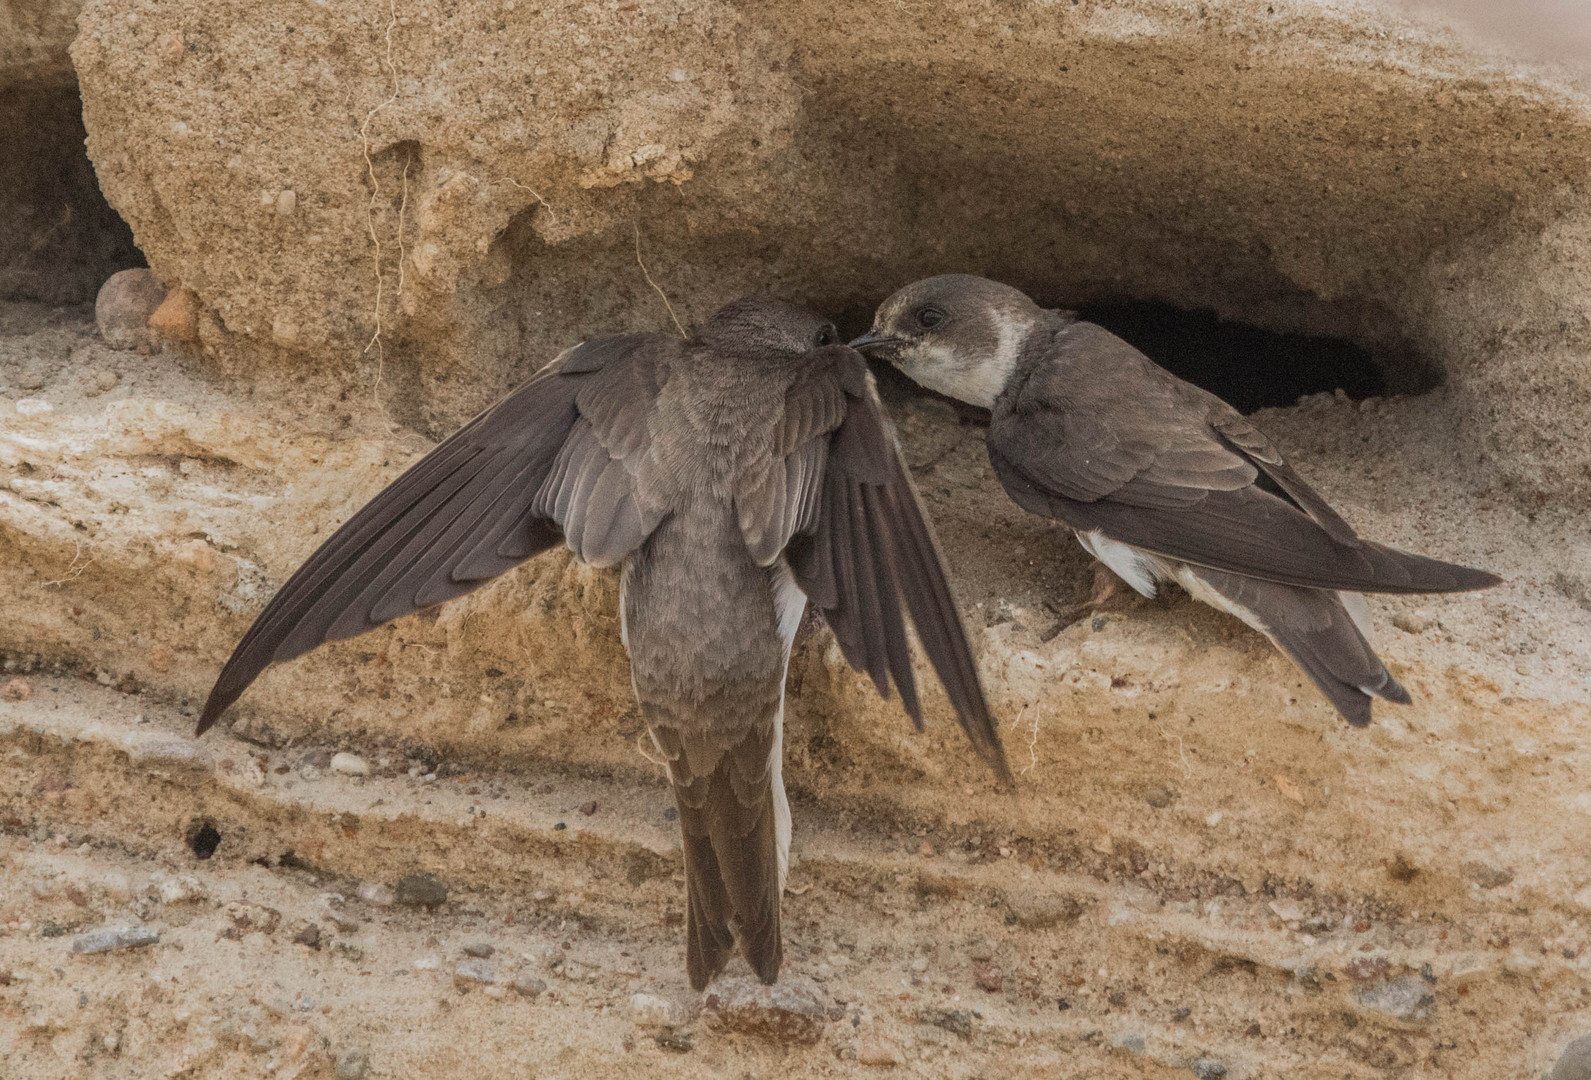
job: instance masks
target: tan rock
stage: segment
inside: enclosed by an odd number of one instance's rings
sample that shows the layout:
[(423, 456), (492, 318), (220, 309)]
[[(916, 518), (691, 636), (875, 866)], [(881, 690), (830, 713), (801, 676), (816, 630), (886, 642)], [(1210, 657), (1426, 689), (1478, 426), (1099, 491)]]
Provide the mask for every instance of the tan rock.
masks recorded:
[(180, 286), (169, 291), (161, 305), (148, 316), (148, 326), (166, 340), (183, 345), (193, 345), (199, 341), (199, 317), (201, 309), (197, 294), (185, 287)]
[(106, 342), (115, 348), (128, 349), (152, 344), (148, 328), (149, 318), (165, 301), (166, 289), (149, 269), (129, 269), (113, 274), (100, 289), (95, 305), (95, 317), (99, 332)]

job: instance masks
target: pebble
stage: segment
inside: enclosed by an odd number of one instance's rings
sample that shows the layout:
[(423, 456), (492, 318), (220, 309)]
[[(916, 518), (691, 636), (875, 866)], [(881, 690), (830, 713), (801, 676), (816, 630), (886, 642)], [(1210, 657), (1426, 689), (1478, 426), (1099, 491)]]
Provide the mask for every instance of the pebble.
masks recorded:
[(1430, 626), (1430, 617), (1421, 611), (1402, 611), (1395, 614), (1392, 620), (1394, 627), (1409, 634), (1421, 634)]
[(161, 881), (158, 886), (158, 898), (165, 905), (200, 901), (207, 897), (207, 889), (195, 878), (188, 875)]
[(495, 946), (485, 942), (472, 942), (463, 946), (463, 952), (469, 957), (483, 959), (491, 957), (496, 951)]
[(31, 397), (18, 400), (15, 404), (16, 412), (25, 417), (31, 417), (46, 414), (53, 411), (53, 405), (42, 398)]
[(1004, 971), (998, 966), (992, 963), (982, 962), (974, 965), (973, 972), (974, 979), (977, 985), (987, 993), (1000, 993), (1003, 989)]
[(1165, 787), (1156, 785), (1146, 789), (1144, 793), (1144, 799), (1152, 808), (1163, 809), (1170, 806), (1174, 797), (1172, 792)]
[(107, 392), (115, 388), (119, 381), (119, 374), (111, 369), (99, 368), (93, 370), (89, 375), (89, 381), (94, 390), (99, 393)]
[(16, 376), (18, 387), (26, 391), (35, 391), (45, 386), (47, 380), (44, 374), (38, 369), (27, 369)]
[(1479, 861), (1470, 861), (1463, 865), (1462, 870), (1468, 879), (1485, 889), (1492, 889), (1510, 884), (1515, 876), (1512, 870), (1501, 868)]
[(591, 816), (595, 814), (598, 808), (598, 803), (594, 800), (586, 802), (579, 806), (578, 811), (584, 816)]
[(1145, 1052), (1147, 1044), (1143, 1035), (1135, 1033), (1124, 1033), (1115, 1040), (1115, 1046), (1133, 1053), (1141, 1054)]
[(374, 906), (385, 907), (393, 905), (396, 901), (396, 895), (393, 889), (383, 883), (375, 882), (366, 882), (359, 887), (358, 894), (360, 899)]
[(1353, 997), (1356, 1004), (1379, 1018), (1390, 1020), (1403, 1024), (1427, 1024), (1434, 1020), (1436, 1012), (1436, 1000), (1428, 985), (1416, 975), (1383, 984), (1361, 988), (1355, 991)]
[(473, 985), (491, 985), (497, 981), (497, 966), (489, 960), (472, 958), (460, 962), (454, 969), (454, 981), (456, 986), (465, 987)]
[(1591, 1034), (1568, 1043), (1546, 1080), (1591, 1080)]
[(16, 702), (26, 701), (30, 699), (32, 695), (31, 687), (24, 679), (14, 678), (0, 688), (0, 700)]
[(856, 1051), (857, 1064), (874, 1067), (893, 1067), (905, 1063), (901, 1053), (890, 1042), (874, 1037), (866, 1037), (859, 1042)]
[(199, 329), (198, 324), (200, 305), (197, 295), (185, 286), (170, 291), (159, 307), (149, 316), (148, 323), (149, 328), (167, 340), (187, 345), (197, 344), (199, 340)]
[(127, 733), (122, 740), (122, 744), (131, 764), (157, 768), (188, 767), (202, 767), (208, 763), (208, 758), (192, 739), (156, 731), (136, 731)]
[(102, 929), (81, 936), (75, 939), (71, 947), (71, 953), (81, 955), (97, 954), (149, 946), (160, 941), (160, 932), (144, 927), (127, 927)]
[(927, 957), (919, 955), (912, 960), (910, 967), (912, 971), (919, 974), (927, 971), (929, 966), (929, 961)]
[(275, 202), (275, 208), (278, 215), (282, 217), (290, 217), (297, 209), (297, 196), (295, 191), (291, 189), (284, 189), (277, 196)]
[(1223, 1080), (1227, 1075), (1228, 1071), (1225, 1065), (1213, 1059), (1201, 1057), (1193, 1061), (1189, 1067), (1194, 1076), (1199, 1080)]
[(296, 927), (291, 937), (292, 943), (305, 946), (313, 950), (319, 951), (321, 944), (321, 930), (316, 923), (305, 921)]
[(147, 321), (165, 299), (166, 291), (149, 269), (141, 268), (120, 271), (107, 279), (100, 289), (95, 303), (95, 316), (98, 331), (108, 344), (119, 349), (131, 349), (152, 343)]
[(1042, 929), (1076, 922), (1084, 911), (1081, 904), (1070, 896), (1039, 892), (1027, 893), (1015, 893), (1007, 897), (1006, 906), (1019, 925), (1029, 929)]
[(447, 887), (431, 874), (422, 872), (405, 876), (398, 884), (395, 891), (395, 902), (401, 905), (435, 908), (447, 901)]
[(660, 996), (644, 992), (631, 995), (630, 1004), (632, 1018), (637, 1025), (643, 1028), (675, 1028), (682, 1022), (682, 1010), (674, 1003)]
[(515, 978), (512, 985), (515, 992), (524, 997), (535, 998), (547, 991), (547, 983), (542, 979), (535, 976), (528, 971), (522, 971)]
[(363, 1080), (366, 1074), (368, 1066), (368, 1061), (364, 1052), (358, 1048), (351, 1047), (343, 1051), (336, 1060), (334, 1074), (336, 1080)]
[(348, 752), (340, 752), (331, 757), (330, 768), (333, 772), (346, 775), (368, 776), (370, 772), (370, 766), (362, 757)]
[(709, 988), (703, 1001), (703, 1008), (713, 1026), (722, 1030), (785, 1042), (813, 1043), (820, 1038), (827, 1019), (827, 1011), (817, 987), (801, 977), (788, 977), (772, 986), (765, 986), (752, 977), (743, 976), (719, 980)]

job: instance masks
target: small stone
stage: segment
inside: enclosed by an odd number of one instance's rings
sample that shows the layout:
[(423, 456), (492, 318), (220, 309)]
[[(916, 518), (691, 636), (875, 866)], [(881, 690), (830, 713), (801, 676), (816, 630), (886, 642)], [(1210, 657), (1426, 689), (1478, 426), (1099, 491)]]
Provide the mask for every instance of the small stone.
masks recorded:
[(1099, 836), (1090, 845), (1092, 850), (1100, 854), (1109, 855), (1113, 853), (1114, 847), (1112, 837), (1107, 833)]
[(1170, 806), (1174, 797), (1172, 792), (1164, 786), (1149, 786), (1144, 792), (1144, 799), (1152, 808), (1163, 809)]
[(131, 764), (151, 768), (207, 768), (209, 760), (208, 755), (191, 739), (173, 734), (150, 730), (129, 732), (122, 737), (122, 744)]
[(281, 921), (282, 915), (277, 909), (242, 901), (235, 901), (227, 904), (224, 912), (231, 925), (230, 930), (222, 935), (235, 940), (248, 932), (255, 931), (269, 935), (275, 932)]
[(368, 1066), (367, 1057), (361, 1049), (351, 1047), (343, 1051), (336, 1060), (334, 1072), (335, 1080), (363, 1080), (366, 1074)]
[(463, 945), (463, 952), (469, 957), (483, 959), (491, 957), (496, 951), (495, 946), (485, 942), (474, 942)]
[(987, 939), (980, 939), (968, 945), (967, 954), (970, 959), (976, 962), (986, 962), (992, 960), (995, 953), (995, 948), (993, 942)]
[(454, 981), (456, 986), (465, 987), (476, 985), (491, 985), (497, 981), (496, 965), (489, 960), (479, 959), (467, 959), (456, 965), (454, 972)]
[(102, 367), (89, 370), (85, 375), (89, 396), (96, 396), (115, 388), (119, 381), (119, 375), (114, 371)]
[(870, 1036), (860, 1040), (855, 1051), (858, 1064), (874, 1067), (894, 1067), (904, 1063), (904, 1058), (896, 1047), (887, 1041), (876, 1037)]
[(965, 1040), (971, 1040), (973, 1033), (973, 1016), (970, 1011), (962, 1009), (928, 1009), (919, 1013), (917, 1019), (921, 1022), (950, 1032)]
[(193, 539), (177, 547), (172, 555), (173, 561), (183, 564), (201, 572), (208, 573), (214, 570), (216, 565), (214, 549), (203, 539)]
[(643, 992), (632, 995), (630, 1001), (632, 1018), (637, 1025), (643, 1028), (651, 1028), (664, 1029), (678, 1027), (682, 1020), (682, 1011), (672, 1002), (659, 996)]
[(54, 407), (51, 403), (41, 398), (31, 397), (18, 400), (15, 404), (16, 411), (24, 417), (32, 417), (46, 414), (52, 412)]
[(915, 973), (920, 974), (927, 971), (929, 966), (928, 957), (919, 955), (913, 959), (910, 965), (910, 969)]
[(593, 816), (597, 810), (598, 805), (595, 799), (584, 803), (578, 807), (578, 811), (584, 816)]
[(296, 928), (291, 937), (292, 943), (305, 946), (318, 952), (321, 946), (321, 930), (315, 922), (303, 921)]
[(346, 775), (369, 776), (370, 768), (367, 762), (360, 756), (346, 752), (336, 753), (331, 759), (330, 768), (332, 772)]
[(981, 989), (989, 993), (1002, 993), (1004, 976), (1002, 968), (992, 963), (982, 962), (974, 965), (973, 972), (974, 980)]
[(297, 196), (295, 191), (291, 189), (284, 189), (276, 196), (275, 207), (278, 216), (286, 218), (293, 215), (297, 207)]
[(1430, 617), (1421, 611), (1400, 611), (1394, 615), (1392, 621), (1395, 628), (1410, 634), (1421, 634), (1430, 626)]
[(1218, 1061), (1208, 1058), (1201, 1057), (1193, 1061), (1189, 1067), (1194, 1076), (1199, 1080), (1223, 1080), (1227, 1075), (1227, 1067)]
[(150, 270), (141, 268), (124, 270), (112, 275), (102, 286), (96, 299), (95, 312), (97, 328), (107, 343), (117, 349), (131, 349), (152, 344), (147, 321), (165, 300), (166, 291)]
[(393, 889), (383, 883), (375, 882), (366, 882), (359, 887), (358, 894), (360, 899), (374, 906), (385, 907), (393, 905), (397, 900), (396, 894)]
[(14, 678), (0, 688), (0, 700), (15, 702), (27, 701), (32, 697), (32, 691), (30, 685), (21, 678)]
[(447, 901), (447, 887), (432, 875), (427, 873), (416, 873), (405, 876), (398, 884), (395, 893), (395, 902), (401, 905), (434, 908)]
[(687, 1053), (691, 1051), (693, 1046), (693, 1035), (687, 1031), (666, 1030), (656, 1035), (654, 1041), (662, 1049), (676, 1053)]
[(44, 387), (47, 381), (45, 376), (40, 370), (31, 368), (21, 372), (16, 376), (17, 386), (24, 391), (35, 391)]
[(798, 977), (788, 977), (772, 986), (764, 986), (754, 978), (742, 976), (719, 980), (706, 991), (703, 1007), (714, 1027), (735, 1033), (758, 1036), (784, 1042), (812, 1043), (818, 1040), (827, 1021), (827, 1014), (820, 992), (809, 981)]
[(1492, 889), (1510, 884), (1514, 879), (1514, 872), (1509, 869), (1496, 867), (1480, 861), (1465, 862), (1462, 869), (1466, 877), (1484, 889)]
[(917, 850), (918, 855), (926, 858), (933, 857), (936, 853), (932, 844), (924, 839), (920, 844)]
[(1084, 908), (1077, 900), (1069, 896), (1040, 892), (1010, 894), (1007, 899), (1007, 908), (1020, 926), (1030, 929), (1041, 929), (1077, 922)]
[(545, 981), (527, 971), (521, 971), (514, 979), (512, 985), (515, 992), (524, 997), (535, 998), (547, 991), (547, 985)]
[(163, 904), (174, 904), (200, 901), (207, 897), (207, 889), (195, 878), (188, 875), (162, 881), (158, 887), (158, 897)]
[(1506, 957), (1503, 964), (1504, 970), (1514, 975), (1527, 976), (1535, 975), (1542, 968), (1542, 962), (1539, 957), (1523, 953), (1514, 953)]
[(1141, 1054), (1145, 1052), (1147, 1044), (1143, 1035), (1135, 1033), (1125, 1033), (1117, 1037), (1114, 1044), (1117, 1048), (1123, 1049), (1133, 1053)]
[(86, 934), (75, 939), (71, 947), (72, 954), (85, 955), (104, 953), (148, 946), (160, 941), (160, 932), (144, 927), (102, 929)]
[[(199, 340), (199, 317), (201, 306), (197, 296), (191, 289), (180, 287), (170, 291), (163, 302), (149, 315), (147, 326), (166, 340), (185, 345), (197, 344)], [(101, 387), (107, 391), (111, 387)]]
[(1378, 1019), (1389, 1020), (1399, 1024), (1428, 1025), (1436, 1016), (1436, 1000), (1429, 987), (1418, 976), (1401, 979), (1356, 990), (1353, 996), (1355, 1003)]

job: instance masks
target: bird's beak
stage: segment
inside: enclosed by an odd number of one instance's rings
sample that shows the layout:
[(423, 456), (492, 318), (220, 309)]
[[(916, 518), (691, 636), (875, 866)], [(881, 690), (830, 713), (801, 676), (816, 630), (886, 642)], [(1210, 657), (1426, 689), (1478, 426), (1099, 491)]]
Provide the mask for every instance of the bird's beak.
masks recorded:
[(902, 343), (902, 339), (891, 335), (871, 332), (849, 342), (849, 347), (864, 353), (884, 346)]

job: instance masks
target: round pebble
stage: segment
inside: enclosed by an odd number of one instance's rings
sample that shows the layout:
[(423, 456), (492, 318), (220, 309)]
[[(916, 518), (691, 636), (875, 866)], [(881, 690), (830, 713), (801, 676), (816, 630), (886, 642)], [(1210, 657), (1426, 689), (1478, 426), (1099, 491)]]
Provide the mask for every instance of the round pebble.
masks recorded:
[(361, 757), (352, 753), (340, 752), (333, 756), (330, 763), (330, 767), (333, 772), (348, 775), (369, 776), (370, 768), (367, 762)]

